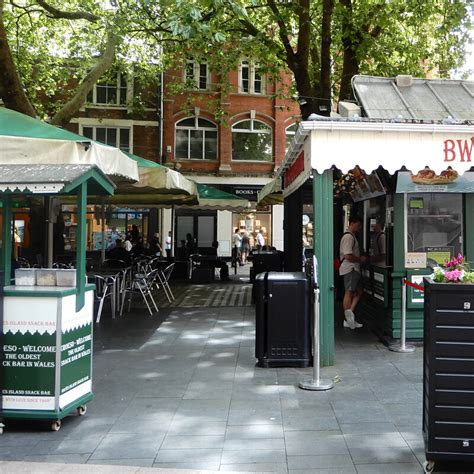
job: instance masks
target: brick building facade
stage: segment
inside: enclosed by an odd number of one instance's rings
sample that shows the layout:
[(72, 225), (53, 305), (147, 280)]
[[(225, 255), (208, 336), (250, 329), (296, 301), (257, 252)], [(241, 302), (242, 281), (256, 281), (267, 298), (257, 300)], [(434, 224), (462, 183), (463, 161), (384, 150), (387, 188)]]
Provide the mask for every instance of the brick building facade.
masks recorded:
[[(195, 181), (219, 187), (255, 201), (257, 191), (268, 182), (284, 158), (287, 138), (299, 117), (299, 104), (283, 97), (288, 95), (290, 77), (285, 78), (286, 83), (276, 84), (268, 80), (251, 61), (242, 60), (237, 70), (228, 74), (226, 95), (219, 93), (217, 85), (221, 78), (204, 63), (187, 62), (183, 68), (167, 71), (145, 90), (139, 91), (131, 79), (119, 73), (95, 85), (88, 97), (87, 103), (69, 125), (70, 130), (176, 169)], [(188, 231), (193, 234), (199, 247), (208, 247), (214, 239), (219, 241), (221, 254), (227, 256), (231, 253), (231, 235), (235, 226), (251, 230), (264, 229), (269, 244), (282, 248), (282, 209), (266, 209), (257, 216), (255, 207), (246, 215), (234, 215), (226, 211), (201, 212), (194, 210), (176, 210), (176, 246)], [(159, 219), (161, 235), (166, 235), (171, 227), (171, 210), (161, 210)], [(135, 102), (140, 91), (140, 109), (129, 105)], [(209, 217), (214, 217), (213, 229), (209, 232)]]

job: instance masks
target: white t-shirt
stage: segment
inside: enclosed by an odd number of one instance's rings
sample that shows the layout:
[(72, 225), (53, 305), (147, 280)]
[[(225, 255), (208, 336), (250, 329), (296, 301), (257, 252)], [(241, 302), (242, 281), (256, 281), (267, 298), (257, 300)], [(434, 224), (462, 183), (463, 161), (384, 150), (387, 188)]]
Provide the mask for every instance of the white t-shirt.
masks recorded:
[(264, 246), (265, 244), (265, 240), (262, 234), (261, 233), (257, 233), (256, 240), (257, 238), (257, 244), (261, 246)]
[(172, 242), (171, 236), (168, 235), (166, 238), (165, 243), (165, 249), (167, 250), (171, 250), (171, 246)]
[(340, 244), (340, 258), (342, 262), (339, 271), (339, 275), (344, 275), (349, 273), (353, 270), (360, 272), (360, 264), (355, 262), (351, 262), (344, 258), (345, 255), (351, 254), (357, 257), (360, 257), (360, 252), (359, 245), (357, 239), (354, 234), (350, 233), (346, 233), (342, 238)]
[(233, 235), (233, 246), (236, 247), (240, 248), (241, 246), (241, 242), (242, 238), (240, 234), (236, 233), (234, 234)]
[(125, 240), (123, 243), (123, 248), (125, 248), (125, 250), (130, 251), (131, 251), (132, 247), (132, 245), (130, 241), (129, 240)]

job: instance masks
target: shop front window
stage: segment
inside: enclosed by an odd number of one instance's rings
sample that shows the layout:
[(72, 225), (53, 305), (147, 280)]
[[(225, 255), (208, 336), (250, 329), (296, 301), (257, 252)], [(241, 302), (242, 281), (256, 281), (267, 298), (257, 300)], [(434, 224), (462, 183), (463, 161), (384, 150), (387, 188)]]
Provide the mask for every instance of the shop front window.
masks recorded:
[(254, 213), (244, 214), (234, 213), (233, 216), (232, 233), (237, 227), (241, 234), (245, 233), (249, 235), (250, 246), (251, 250), (257, 248), (257, 234), (260, 230), (260, 233), (263, 237), (265, 246), (272, 246), (272, 232), (271, 225), (272, 219), (271, 213), (253, 212)]
[[(147, 239), (148, 231), (148, 210), (116, 209), (108, 208), (105, 212), (105, 248), (109, 249), (113, 247), (117, 239), (124, 240), (133, 225), (136, 225), (145, 244)], [(102, 246), (102, 212), (100, 206), (88, 206), (87, 210), (86, 241), (86, 248), (88, 251), (101, 250)], [(64, 205), (62, 209), (64, 248), (64, 252), (71, 252), (76, 250), (77, 232), (77, 215), (76, 206)]]
[(463, 233), (463, 203), (461, 194), (422, 193), (418, 194), (412, 193), (406, 195), (407, 211), (407, 252), (421, 252), (426, 253), (428, 265), (433, 266), (443, 264), (445, 260), (463, 253), (462, 237)]

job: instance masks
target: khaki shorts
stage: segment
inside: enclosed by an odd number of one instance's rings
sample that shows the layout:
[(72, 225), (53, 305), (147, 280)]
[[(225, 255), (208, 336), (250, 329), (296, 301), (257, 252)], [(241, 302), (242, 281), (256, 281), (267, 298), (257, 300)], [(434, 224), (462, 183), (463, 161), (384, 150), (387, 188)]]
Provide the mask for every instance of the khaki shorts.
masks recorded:
[(349, 273), (343, 275), (344, 285), (345, 291), (347, 291), (356, 292), (359, 287), (361, 287), (361, 275), (358, 271), (353, 270)]

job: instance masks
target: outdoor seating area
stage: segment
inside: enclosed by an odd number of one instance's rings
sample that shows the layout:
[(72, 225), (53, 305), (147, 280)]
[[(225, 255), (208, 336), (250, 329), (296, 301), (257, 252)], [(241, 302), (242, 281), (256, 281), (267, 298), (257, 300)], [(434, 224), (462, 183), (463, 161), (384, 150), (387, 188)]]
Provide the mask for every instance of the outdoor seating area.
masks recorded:
[(134, 296), (138, 297), (138, 301), (145, 304), (150, 316), (159, 311), (156, 301), (158, 292), (162, 291), (169, 302), (173, 301), (174, 297), (169, 282), (175, 264), (159, 257), (141, 256), (133, 260), (131, 266), (120, 260), (107, 260), (97, 263), (87, 274), (89, 282), (96, 284), (96, 299), (99, 303), (96, 313), (95, 321), (99, 324), (105, 300), (110, 302), (112, 320), (116, 317), (117, 311), (121, 317), (127, 304), (127, 312), (131, 312)]

